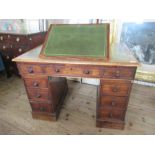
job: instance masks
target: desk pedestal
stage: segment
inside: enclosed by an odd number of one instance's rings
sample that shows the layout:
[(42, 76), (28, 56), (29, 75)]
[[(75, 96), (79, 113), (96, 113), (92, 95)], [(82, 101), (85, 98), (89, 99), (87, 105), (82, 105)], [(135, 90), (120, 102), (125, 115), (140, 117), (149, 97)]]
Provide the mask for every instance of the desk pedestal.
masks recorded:
[(100, 79), (100, 84), (98, 87), (97, 95), (96, 118), (96, 126), (99, 127), (123, 129), (125, 124), (125, 116), (128, 104), (130, 93), (132, 86), (132, 81), (135, 75), (136, 67), (105, 66), (81, 65), (67, 65), (63, 64), (61, 65), (53, 64), (23, 63), (19, 63), (18, 66), (19, 69), (25, 84), (26, 89), (30, 104), (31, 104), (33, 118), (48, 120), (54, 121), (57, 120), (59, 113), (68, 89), (66, 77), (71, 76), (69, 77), (74, 77), (96, 78)]

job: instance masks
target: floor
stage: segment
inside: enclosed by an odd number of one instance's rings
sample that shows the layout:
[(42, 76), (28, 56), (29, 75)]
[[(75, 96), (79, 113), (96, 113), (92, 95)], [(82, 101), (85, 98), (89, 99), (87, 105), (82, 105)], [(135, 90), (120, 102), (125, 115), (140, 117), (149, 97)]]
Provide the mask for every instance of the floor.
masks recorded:
[(117, 134), (155, 134), (155, 87), (150, 87), (134, 84), (133, 87), (126, 117), (126, 125), (124, 130), (109, 129), (97, 128), (95, 127), (96, 95), (96, 86), (78, 83), (79, 82), (68, 81), (69, 87), (69, 91), (67, 96), (65, 100), (65, 103), (61, 111), (60, 116), (57, 122), (53, 122), (37, 120), (32, 119), (31, 114), (31, 110), (26, 94), (24, 86), (22, 80), (18, 77), (13, 76), (9, 79), (5, 78), (6, 77), (0, 74), (0, 134), (48, 134), (63, 134), (68, 135), (72, 134), (89, 135), (108, 134), (109, 135)]

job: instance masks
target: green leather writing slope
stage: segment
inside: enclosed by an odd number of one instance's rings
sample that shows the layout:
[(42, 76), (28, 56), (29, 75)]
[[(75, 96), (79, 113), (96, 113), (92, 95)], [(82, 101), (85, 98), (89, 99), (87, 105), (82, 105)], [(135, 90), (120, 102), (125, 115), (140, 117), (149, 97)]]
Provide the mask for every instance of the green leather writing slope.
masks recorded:
[(67, 57), (73, 57), (94, 58), (107, 58), (108, 53), (109, 39), (109, 24), (94, 24), (86, 25), (82, 24), (84, 25), (51, 25), (50, 29), (49, 30), (47, 38), (45, 42), (42, 50), (41, 55), (45, 57), (51, 57), (56, 56), (56, 57), (60, 56)]

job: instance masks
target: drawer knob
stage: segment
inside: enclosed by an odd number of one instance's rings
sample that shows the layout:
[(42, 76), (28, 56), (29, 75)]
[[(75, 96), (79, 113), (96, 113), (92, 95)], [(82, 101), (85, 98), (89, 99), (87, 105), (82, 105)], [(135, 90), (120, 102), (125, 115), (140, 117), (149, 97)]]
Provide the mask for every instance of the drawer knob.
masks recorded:
[(55, 72), (59, 73), (57, 72), (60, 72), (60, 69), (56, 68), (55, 71)]
[(115, 75), (116, 77), (120, 77), (120, 71), (116, 71)]
[(34, 82), (33, 85), (34, 87), (38, 87), (39, 85), (39, 83), (38, 82)]
[(40, 98), (41, 96), (42, 95), (38, 94), (37, 93), (36, 98)]
[(116, 87), (115, 87), (111, 90), (114, 92), (118, 92), (120, 90)]
[(111, 112), (109, 115), (110, 118), (113, 118), (113, 114)]
[(91, 72), (88, 70), (84, 70), (85, 75), (86, 74), (89, 74)]
[(33, 73), (33, 68), (31, 67), (29, 67), (28, 70), (29, 73)]
[(117, 105), (116, 104), (115, 101), (112, 101), (111, 104), (113, 106)]

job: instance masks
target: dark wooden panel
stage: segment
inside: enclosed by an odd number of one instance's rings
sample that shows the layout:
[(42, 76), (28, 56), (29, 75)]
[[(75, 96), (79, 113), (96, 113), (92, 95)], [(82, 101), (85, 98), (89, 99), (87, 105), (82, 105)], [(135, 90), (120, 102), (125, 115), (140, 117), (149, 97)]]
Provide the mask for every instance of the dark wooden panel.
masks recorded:
[(124, 121), (120, 121), (114, 122), (116, 121), (111, 121), (107, 120), (109, 121), (103, 120), (105, 121), (101, 120), (97, 120), (96, 123), (96, 127), (105, 128), (118, 129), (124, 129), (125, 122)]
[(37, 103), (31, 102), (31, 106), (33, 111), (35, 111), (47, 113), (51, 113), (52, 111), (52, 105), (50, 104), (41, 103)]
[(32, 88), (27, 88), (27, 91), (29, 100), (33, 101), (37, 101), (42, 102), (42, 101), (47, 102), (49, 101), (49, 94), (48, 89), (44, 89)]
[(24, 80), (26, 87), (33, 88), (48, 88), (48, 78), (46, 77), (41, 77), (37, 78), (39, 77), (35, 77), (33, 78), (24, 78)]
[(107, 78), (122, 79), (134, 79), (134, 77), (136, 69), (135, 67), (105, 67), (102, 69), (102, 73), (101, 73), (103, 77)]
[(130, 81), (116, 80), (112, 81), (114, 80), (101, 80), (101, 93), (104, 95), (120, 96), (128, 96), (130, 92), (131, 87), (131, 83)]
[(108, 108), (114, 108), (125, 109), (127, 106), (128, 101), (128, 97), (123, 97), (109, 96), (101, 96), (101, 100), (100, 105), (101, 108), (107, 107)]
[(43, 73), (43, 69), (41, 65), (37, 65), (27, 64), (23, 64), (19, 65), (19, 68), (21, 72), (21, 74), (28, 74), (32, 75), (35, 74), (39, 74)]
[(51, 74), (55, 76), (71, 76), (86, 77), (96, 77), (96, 78), (100, 76), (100, 70), (96, 67), (92, 67), (81, 65), (66, 65), (68, 66), (62, 65), (55, 65), (51, 66), (53, 65), (49, 66), (51, 65), (47, 66), (45, 69), (45, 71), (47, 74)]
[(105, 119), (114, 120), (124, 120), (125, 111), (123, 110), (118, 110), (117, 108), (117, 110), (113, 108), (114, 109), (100, 109), (99, 112), (99, 118), (105, 120)]

